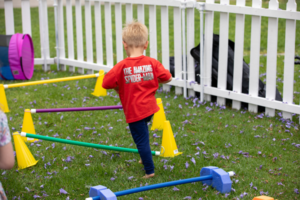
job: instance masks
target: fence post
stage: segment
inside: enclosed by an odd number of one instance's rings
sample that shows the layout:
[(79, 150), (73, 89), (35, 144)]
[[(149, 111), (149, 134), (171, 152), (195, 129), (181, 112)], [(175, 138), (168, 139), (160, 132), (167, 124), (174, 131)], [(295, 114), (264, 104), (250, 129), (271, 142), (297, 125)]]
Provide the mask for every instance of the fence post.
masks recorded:
[[(63, 2), (62, 0), (58, 0), (57, 9), (58, 28), (59, 46), (58, 45), (59, 50), (58, 61), (59, 59), (60, 58), (65, 58), (65, 47), (64, 30), (64, 17)], [(66, 65), (58, 63), (60, 68), (62, 71), (66, 71)]]
[(58, 31), (59, 33), (58, 26), (58, 12), (57, 5), (58, 7), (57, 0), (54, 0), (54, 4), (53, 5), (54, 9), (54, 13), (55, 29), (55, 33), (56, 47), (55, 45), (56, 53), (56, 58), (55, 58), (57, 66), (57, 71), (59, 71), (60, 67), (59, 69), (60, 61), (60, 56), (59, 39), (59, 35)]
[[(137, 13), (138, 21), (144, 24), (145, 24), (145, 17), (144, 4), (138, 4), (137, 9)], [(146, 50), (144, 50), (144, 55), (146, 55)]]
[(186, 58), (187, 60), (186, 51), (186, 32), (185, 19), (186, 19), (185, 15), (186, 3), (184, 2), (182, 2), (181, 6), (182, 10), (181, 14), (182, 26), (182, 47), (183, 67), (183, 78), (184, 84), (183, 93), (184, 98), (187, 98), (187, 69)]
[[(77, 42), (76, 40), (77, 46), (77, 59), (78, 61), (82, 61), (84, 60), (83, 51), (83, 41), (82, 24), (82, 11), (81, 0), (75, 0), (76, 12), (76, 34)], [(84, 74), (84, 68), (80, 67), (79, 69), (78, 67), (78, 73), (83, 74)], [(73, 70), (75, 73), (75, 67), (73, 68), (70, 69)]]
[[(95, 19), (96, 37), (96, 52), (97, 64), (102, 65), (103, 65), (103, 50), (102, 33), (102, 23), (101, 6), (101, 2), (97, 1), (94, 2), (94, 6), (95, 12), (94, 10), (95, 15)], [(116, 14), (117, 16), (117, 13)]]
[[(73, 18), (72, 5), (72, 1), (70, 0), (66, 0), (66, 10), (67, 28), (67, 35), (68, 53), (68, 59), (73, 60), (74, 60), (74, 41), (73, 24)], [(69, 66), (69, 71), (73, 71), (73, 73), (75, 69), (74, 66)]]
[(132, 22), (133, 18), (133, 11), (132, 4), (130, 3), (126, 3), (126, 21), (127, 23)]
[[(228, 61), (228, 47), (229, 17), (229, 13), (221, 12), (220, 15), (220, 23), (219, 42), (219, 51), (218, 70), (218, 84), (217, 86), (219, 89), (226, 90), (227, 82), (227, 71), (228, 65), (227, 67)], [(220, 106), (226, 104), (225, 98), (221, 97), (217, 97), (217, 102)], [(224, 6), (229, 5), (229, 0), (221, 0), (220, 4), (223, 4)]]
[[(204, 47), (204, 62), (203, 73), (202, 71), (199, 73), (203, 74), (203, 82), (201, 82), (201, 86), (202, 85), (210, 87), (211, 85), (212, 79), (211, 81), (212, 61), (213, 39), (214, 16), (214, 12), (212, 11), (206, 11), (205, 16), (205, 33), (204, 38), (205, 42)], [(201, 94), (205, 100), (210, 101), (211, 101), (211, 95), (207, 95)], [(214, 0), (206, 0), (206, 3), (210, 3), (212, 4), (216, 1)]]
[[(293, 104), (293, 99), (294, 77), (294, 60), (295, 52), (296, 24), (296, 20), (288, 20), (287, 18), (286, 22), (285, 39), (285, 51), (284, 66), (284, 70), (283, 97), (283, 103), (292, 104)], [(297, 8), (297, 4), (296, 4), (295, 0), (289, 0), (287, 4), (287, 6), (286, 10), (295, 12)], [(292, 113), (284, 112), (283, 113), (283, 118), (288, 119), (292, 119)]]
[[(169, 70), (170, 70), (169, 57), (170, 56), (169, 51), (169, 13), (168, 11), (169, 7), (167, 6), (161, 6), (161, 40), (162, 58), (162, 63), (165, 68)], [(166, 84), (163, 84), (163, 91), (170, 91), (170, 86)]]
[[(119, 61), (123, 60), (123, 51), (122, 36), (121, 31), (122, 33), (122, 4), (120, 3), (115, 3), (115, 19), (116, 35), (116, 46), (117, 58), (117, 62), (121, 62)], [(127, 12), (126, 13), (127, 15)]]
[[(242, 93), (242, 86), (243, 66), (243, 60), (244, 44), (244, 40), (245, 20), (245, 15), (241, 14), (236, 14), (235, 36), (235, 42), (234, 61), (233, 82), (233, 92), (240, 93), (238, 94)], [(232, 108), (235, 109), (240, 110), (241, 108), (241, 102), (233, 100), (232, 103)], [(245, 5), (245, 0), (239, 0), (236, 5), (244, 7)]]
[(112, 28), (111, 11), (111, 3), (109, 2), (105, 2), (105, 30), (106, 44), (106, 48), (107, 66), (111, 68), (112, 68), (114, 64), (113, 61), (113, 54), (112, 37)]
[[(260, 57), (260, 48), (261, 36), (261, 16), (252, 16), (251, 25), (251, 35), (250, 56), (250, 63), (249, 84), (249, 95), (253, 97), (258, 97), (259, 81), (259, 77)], [(258, 111), (258, 106), (253, 104), (249, 104), (248, 110), (251, 112), (257, 113)], [(261, 0), (253, 0), (252, 7), (257, 8), (261, 8), (262, 2)]]
[[(268, 33), (267, 54), (267, 59), (266, 80), (266, 98), (270, 100), (275, 100), (276, 94), (276, 83), (277, 61), (277, 54), (278, 32), (278, 18), (269, 18), (268, 21)], [(269, 3), (269, 9), (274, 10), (278, 10), (279, 6), (278, 0), (271, 0)], [(275, 116), (275, 109), (273, 109), (266, 107), (265, 111), (265, 115), (273, 117)]]
[[(92, 63), (93, 63), (93, 47), (92, 34), (92, 30), (91, 13), (91, 1), (87, 0), (85, 0), (85, 26), (86, 48), (86, 52), (87, 62)], [(87, 74), (92, 74), (94, 73), (93, 70), (89, 69), (87, 70)]]
[[(187, 67), (188, 83), (191, 84), (194, 82), (195, 82), (195, 64), (194, 59), (189, 52), (195, 45), (195, 32), (194, 34), (195, 29), (194, 16), (194, 8), (188, 8), (186, 9), (187, 19), (187, 35), (186, 39), (187, 43)], [(195, 96), (195, 93), (193, 89), (188, 89), (188, 96), (193, 97)], [(194, 3), (197, 1), (193, 0)]]
[[(181, 8), (179, 7), (174, 7), (173, 10), (173, 14), (174, 32), (174, 61), (175, 65), (174, 69), (175, 79), (183, 80), (182, 79), (182, 41), (181, 30), (182, 26), (181, 23)], [(175, 94), (180, 95), (182, 94), (182, 90), (183, 90), (181, 87), (175, 86)]]
[(49, 70), (50, 70), (50, 64), (47, 63), (49, 58), (50, 58), (49, 47), (49, 41), (48, 22), (48, 16), (47, 1), (45, 0), (40, 0), (39, 3), (39, 18), (40, 34), (41, 52), (41, 56), (44, 61), (43, 68), (43, 69), (45, 72)]
[(5, 18), (5, 23), (6, 33), (7, 35), (11, 35), (15, 33), (14, 24), (14, 18), (13, 5), (13, 1), (11, 0), (4, 0), (4, 4)]
[(150, 44), (149, 42), (150, 50), (150, 57), (157, 59), (157, 36), (156, 19), (156, 6), (154, 5), (149, 5), (149, 32)]
[(28, 0), (23, 0), (21, 1), (22, 13), (22, 20), (23, 34), (27, 34), (32, 35), (31, 24), (31, 18), (30, 5), (30, 1)]

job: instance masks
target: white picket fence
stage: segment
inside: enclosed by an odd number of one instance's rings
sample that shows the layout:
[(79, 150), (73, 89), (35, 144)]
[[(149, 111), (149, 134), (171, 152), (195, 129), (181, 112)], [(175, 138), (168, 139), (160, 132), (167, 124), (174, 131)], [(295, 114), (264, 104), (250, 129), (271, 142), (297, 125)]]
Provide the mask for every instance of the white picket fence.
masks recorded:
[[(203, 92), (202, 99), (209, 101), (211, 95), (217, 96), (217, 102), (220, 106), (225, 104), (225, 99), (233, 99), (232, 108), (241, 109), (241, 102), (248, 102), (250, 112), (257, 112), (258, 105), (266, 107), (266, 115), (275, 116), (275, 110), (281, 110), (284, 118), (292, 118), (293, 113), (300, 114), (300, 106), (293, 104), (294, 80), (294, 64), (296, 29), (296, 20), (300, 20), (300, 12), (296, 11), (297, 6), (295, 0), (288, 0), (286, 10), (279, 10), (278, 0), (270, 0), (268, 9), (262, 8), (262, 0), (252, 0), (252, 7), (245, 6), (245, 0), (238, 0), (236, 5), (230, 5), (229, 0), (221, 0), (219, 4), (212, 0), (207, 0), (203, 3), (192, 0), (106, 0), (86, 0), (84, 7), (85, 28), (82, 22), (82, 6), (80, 0), (75, 0), (75, 17), (72, 13), (73, 6), (71, 0), (54, 0), (54, 7), (56, 11), (57, 45), (57, 58), (50, 58), (49, 40), (55, 40), (56, 38), (49, 38), (49, 26), (47, 4), (46, 0), (39, 0), (39, 13), (41, 52), (41, 58), (35, 58), (35, 64), (44, 64), (44, 71), (49, 70), (50, 64), (59, 63), (62, 70), (66, 70), (68, 65), (70, 71), (74, 72), (76, 67), (79, 73), (83, 73), (86, 68), (88, 73), (102, 69), (108, 72), (114, 64), (124, 58), (121, 34), (122, 26), (122, 5), (126, 6), (126, 21), (133, 21), (133, 5), (137, 5), (137, 20), (145, 23), (146, 4), (149, 15), (149, 48), (150, 56), (157, 59), (158, 45), (157, 21), (156, 17), (158, 13), (156, 7), (160, 5), (161, 25), (161, 63), (169, 70), (169, 61), (170, 51), (174, 50), (175, 64), (175, 78), (168, 84), (175, 86), (175, 94), (184, 94), (184, 96), (194, 96), (196, 92)], [(236, 14), (235, 47), (234, 66), (241, 66), (243, 62), (245, 15), (251, 15), (252, 19), (251, 28), (250, 73), (249, 94), (242, 94), (242, 67), (234, 67), (233, 91), (226, 90), (227, 61), (229, 18), (230, 13)], [(278, 18), (286, 19), (283, 97), (283, 102), (275, 101), (278, 31)], [(268, 35), (267, 58), (266, 87), (266, 98), (258, 97), (258, 85), (260, 60), (261, 24), (261, 17), (268, 17)], [(211, 87), (212, 44), (214, 21), (214, 12), (220, 12), (220, 49), (219, 54), (218, 87)], [(201, 85), (195, 83), (195, 65), (193, 57), (187, 52), (195, 46), (195, 41), (202, 41), (206, 43), (201, 42), (204, 55), (201, 79)], [(5, 22), (6, 34), (14, 34), (14, 18), (12, 0), (5, 0)], [(23, 33), (31, 34), (31, 17), (29, 0), (22, 0), (22, 17)], [(200, 31), (203, 31), (202, 24), (204, 17), (200, 18), (199, 24), (194, 24), (194, 13), (205, 13), (205, 25), (204, 39), (195, 38), (195, 27), (200, 27)], [(169, 37), (169, 9), (173, 9), (174, 47), (170, 50)], [(104, 7), (104, 22), (105, 32), (102, 28), (102, 7)], [(115, 8), (114, 33), (113, 28), (112, 9)], [(66, 9), (66, 29), (64, 25), (64, 2)], [(95, 40), (93, 40), (92, 24), (95, 24)], [(117, 41), (115, 49), (113, 49), (113, 40)], [(84, 40), (86, 45), (86, 55), (84, 55)], [(163, 90), (169, 90), (169, 86), (164, 85)], [(92, 7), (94, 11), (94, 22), (92, 18)], [(106, 62), (104, 65), (103, 58), (106, 53)], [(67, 49), (68, 55), (66, 55), (65, 43), (67, 43)], [(188, 80), (185, 80), (184, 74), (188, 74)], [(73, 52), (75, 44), (78, 52)], [(102, 41), (105, 34), (105, 47)], [(76, 26), (74, 30), (73, 23), (74, 18)], [(68, 34), (65, 42), (65, 30)], [(115, 51), (116, 59), (112, 58)], [(92, 51), (95, 44), (96, 51)], [(93, 1), (95, 6), (90, 6)], [(85, 37), (82, 36), (85, 29)], [(76, 41), (73, 40), (76, 33)], [(187, 60), (181, 59), (187, 56)]]

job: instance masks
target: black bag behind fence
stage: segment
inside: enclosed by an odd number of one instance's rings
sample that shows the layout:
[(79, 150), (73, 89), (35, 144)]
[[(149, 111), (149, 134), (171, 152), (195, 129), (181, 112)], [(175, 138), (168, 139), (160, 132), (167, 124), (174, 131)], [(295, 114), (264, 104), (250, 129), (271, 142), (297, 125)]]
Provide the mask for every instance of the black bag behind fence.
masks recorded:
[[(219, 48), (219, 35), (215, 34), (213, 36), (213, 41), (212, 64), (212, 87), (217, 87), (218, 82)], [(234, 41), (228, 40), (228, 51), (227, 74), (227, 82), (226, 89), (233, 91), (233, 81), (234, 59), (234, 45), (235, 47)], [(199, 65), (200, 57), (200, 44), (189, 51), (195, 60), (195, 81), (200, 84), (200, 76), (198, 76), (200, 73), (200, 63)], [(249, 93), (249, 66), (243, 59), (243, 66), (236, 66), (239, 67), (243, 67), (242, 82), (242, 93), (247, 94)], [(259, 86), (258, 97), (266, 97), (266, 86), (259, 78)], [(170, 71), (174, 78), (174, 57), (170, 57)], [(282, 101), (281, 94), (276, 87), (276, 96), (275, 100)], [(259, 106), (258, 109), (259, 112), (264, 112), (266, 108)], [(242, 102), (242, 108), (248, 108), (248, 103)], [(212, 96), (212, 101), (216, 101), (216, 96)], [(199, 96), (199, 93), (196, 95)]]

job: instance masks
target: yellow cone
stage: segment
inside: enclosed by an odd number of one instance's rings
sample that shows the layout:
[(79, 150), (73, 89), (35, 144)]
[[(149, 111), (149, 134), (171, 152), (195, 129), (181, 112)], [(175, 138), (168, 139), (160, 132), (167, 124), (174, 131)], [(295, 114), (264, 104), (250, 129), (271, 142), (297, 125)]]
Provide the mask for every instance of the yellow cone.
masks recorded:
[[(24, 114), (24, 116), (22, 128), (22, 132), (24, 132), (32, 134), (36, 134), (32, 118), (31, 114), (31, 110), (29, 109), (25, 109)], [(33, 142), (39, 140), (37, 139), (30, 138), (26, 137), (22, 137), (22, 139), (26, 142)]]
[(14, 142), (17, 159), (18, 165), (18, 170), (30, 167), (35, 165), (38, 161), (35, 160), (35, 159), (26, 145), (22, 138), (18, 132), (14, 132), (13, 135)]
[(99, 76), (98, 76), (94, 91), (95, 92), (91, 93), (93, 95), (98, 97), (101, 96), (105, 96), (107, 95), (106, 88), (105, 90), (102, 86), (104, 75), (104, 70), (100, 70), (99, 72)]
[(157, 102), (158, 107), (159, 105), (160, 110), (154, 114), (153, 121), (152, 125), (151, 130), (155, 130), (155, 129), (159, 130), (163, 130), (164, 128), (164, 123), (166, 120), (166, 118), (162, 102), (161, 98), (157, 98), (156, 100)]
[(163, 136), (162, 140), (161, 155), (163, 157), (174, 157), (179, 155), (183, 153), (182, 152), (178, 152), (177, 146), (175, 140), (170, 123), (169, 121), (165, 121), (164, 123)]
[(3, 109), (5, 113), (10, 112), (8, 106), (5, 92), (4, 87), (4, 85), (2, 84), (0, 84), (0, 105), (4, 107), (1, 109)]

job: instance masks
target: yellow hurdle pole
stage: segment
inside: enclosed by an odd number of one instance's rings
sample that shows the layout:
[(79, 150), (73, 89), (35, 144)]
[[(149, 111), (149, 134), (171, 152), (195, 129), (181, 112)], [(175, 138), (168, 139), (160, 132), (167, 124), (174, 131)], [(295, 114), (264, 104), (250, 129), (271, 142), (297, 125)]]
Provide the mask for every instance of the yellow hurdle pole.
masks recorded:
[(10, 88), (20, 87), (25, 86), (35, 85), (42, 84), (52, 83), (59, 82), (75, 80), (91, 78), (95, 78), (99, 76), (99, 73), (95, 74), (85, 75), (77, 76), (62, 78), (52, 79), (37, 81), (28, 82), (20, 83), (5, 85), (4, 86), (5, 89)]

